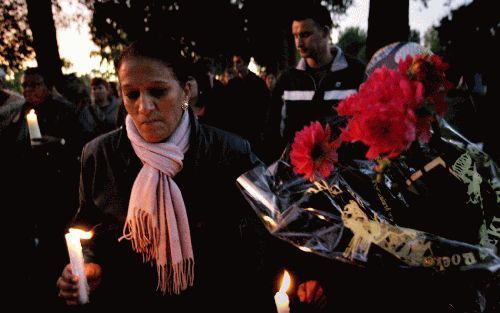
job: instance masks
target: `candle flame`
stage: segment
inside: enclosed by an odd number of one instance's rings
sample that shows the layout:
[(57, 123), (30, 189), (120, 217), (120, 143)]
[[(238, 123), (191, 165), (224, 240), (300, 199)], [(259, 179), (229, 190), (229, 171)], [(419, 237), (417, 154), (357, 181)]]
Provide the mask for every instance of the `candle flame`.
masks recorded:
[(288, 272), (285, 269), (283, 276), (280, 288), (278, 292), (281, 293), (286, 293), (289, 288), (291, 284), (291, 278)]
[(69, 233), (73, 234), (73, 235), (78, 237), (80, 239), (89, 239), (91, 238), (93, 234), (92, 231), (87, 232), (80, 229), (74, 228), (70, 228), (69, 231)]
[(36, 115), (35, 112), (35, 110), (33, 109), (31, 109), (28, 114), (29, 115), (31, 116)]

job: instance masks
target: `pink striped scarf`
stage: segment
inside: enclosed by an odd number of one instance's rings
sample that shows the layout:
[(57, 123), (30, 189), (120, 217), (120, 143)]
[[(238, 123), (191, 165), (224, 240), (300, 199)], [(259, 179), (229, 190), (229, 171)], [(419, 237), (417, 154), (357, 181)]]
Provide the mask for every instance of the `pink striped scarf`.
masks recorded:
[(158, 278), (157, 290), (161, 290), (163, 294), (178, 294), (189, 286), (193, 286), (194, 276), (194, 259), (187, 214), (182, 195), (177, 185), (172, 178), (182, 169), (184, 154), (189, 149), (189, 140), (190, 130), (188, 113), (184, 112), (180, 124), (166, 142), (158, 143), (148, 143), (140, 135), (130, 116), (126, 116), (126, 130), (135, 152), (142, 162), (143, 166), (136, 178), (132, 188), (127, 216), (122, 236), (119, 240), (123, 239), (130, 240), (134, 251), (142, 254), (143, 262), (156, 263)]

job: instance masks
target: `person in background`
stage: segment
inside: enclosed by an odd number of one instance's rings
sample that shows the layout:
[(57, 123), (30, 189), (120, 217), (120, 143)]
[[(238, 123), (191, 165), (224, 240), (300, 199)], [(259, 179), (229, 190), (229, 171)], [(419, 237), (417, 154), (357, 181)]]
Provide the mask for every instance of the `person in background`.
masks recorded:
[[(12, 237), (17, 253), (13, 253), (22, 269), (20, 279), (36, 291), (31, 301), (17, 303), (18, 307), (36, 303), (40, 307), (53, 307), (57, 302), (57, 292), (54, 283), (61, 266), (67, 262), (67, 254), (64, 241), (65, 226), (76, 212), (78, 197), (79, 146), (81, 135), (73, 105), (53, 94), (51, 82), (46, 80), (39, 68), (28, 68), (21, 78), (22, 91), (25, 99), (20, 110), (19, 117), (10, 121), (0, 132), (0, 143), (2, 150), (0, 157), (0, 173), (5, 184), (2, 190), (2, 206), (7, 214), (5, 220), (16, 225), (17, 232)], [(32, 141), (29, 134), (26, 115), (32, 110), (36, 113), (42, 138)]]
[(226, 90), (226, 97), (224, 102), (219, 105), (213, 114), (220, 118), (211, 121), (214, 126), (233, 132), (248, 140), (251, 144), (253, 149), (259, 156), (263, 153), (262, 148), (263, 130), (270, 99), (270, 93), (262, 79), (248, 69), (250, 58), (247, 52), (239, 51), (232, 54), (233, 68), (237, 75), (227, 83)]
[(2, 133), (3, 129), (13, 123), (17, 122), (21, 115), (21, 111), (24, 101), (25, 103), (23, 96), (13, 91), (6, 88), (5, 83), (5, 78), (6, 74), (4, 70), (0, 67), (0, 134)]
[[(313, 121), (332, 122), (337, 119), (334, 108), (344, 98), (357, 92), (358, 86), (363, 82), (365, 66), (361, 61), (347, 55), (338, 47), (331, 44), (330, 33), (333, 25), (330, 13), (327, 8), (319, 4), (303, 5), (295, 11), (291, 28), (297, 51), (301, 57), (296, 67), (284, 72), (279, 78), (272, 93), (271, 105), (268, 112), (264, 138), (264, 149), (260, 157), (269, 164), (277, 160), (285, 149), (293, 140), (295, 133)], [(334, 310), (335, 305), (334, 301), (342, 292), (332, 297), (332, 291), (337, 289), (336, 281), (329, 276), (338, 275), (338, 282), (349, 281), (350, 277), (350, 268), (341, 264), (332, 264), (324, 258), (298, 250), (288, 245), (276, 242), (274, 248), (276, 259), (280, 259), (279, 263), (294, 273), (298, 280), (296, 294), (303, 305), (322, 311)]]
[(82, 126), (84, 134), (84, 141), (87, 142), (96, 137), (112, 130), (119, 126), (117, 121), (118, 117), (118, 112), (120, 104), (119, 99), (112, 96), (108, 82), (102, 78), (91, 78), (90, 84), (91, 90), (91, 103), (83, 108), (79, 114), (79, 121)]
[[(123, 103), (128, 114), (123, 127), (95, 139), (86, 145), (82, 154), (79, 210), (72, 224), (81, 228), (93, 230), (94, 236), (85, 247), (85, 272), (90, 288), (91, 306), (97, 308), (159, 308), (163, 310), (182, 310), (188, 312), (215, 311), (233, 311), (236, 303), (240, 312), (264, 312), (274, 309), (272, 295), (263, 294), (261, 251), (262, 226), (237, 189), (235, 179), (242, 173), (260, 163), (251, 150), (248, 142), (235, 135), (198, 123), (188, 103), (191, 85), (187, 83), (189, 74), (189, 66), (174, 42), (147, 36), (127, 47), (115, 63), (123, 96)], [(69, 305), (77, 304), (77, 277), (71, 272), (71, 266), (67, 264), (57, 282), (60, 297)]]
[(111, 81), (109, 82), (110, 90), (110, 94), (112, 97), (114, 102), (118, 102), (118, 107), (116, 121), (116, 126), (120, 128), (123, 124), (127, 113), (122, 104), (122, 100), (121, 91), (119, 86), (117, 82)]
[(62, 96), (70, 102), (74, 104), (76, 108), (75, 110), (77, 114), (84, 108), (91, 103), (90, 92), (89, 87), (81, 77), (77, 77), (75, 73), (74, 73), (64, 75), (64, 82), (60, 88), (60, 92)]
[(227, 86), (230, 80), (232, 80), (235, 76), (236, 78), (236, 74), (233, 67), (231, 66), (225, 69), (221, 77), (221, 81), (224, 86)]
[(113, 81), (110, 81), (108, 82), (109, 86), (110, 96), (114, 98), (115, 99), (121, 99), (121, 95), (119, 87), (117, 82)]
[(190, 106), (193, 111), (193, 112), (198, 119), (199, 120), (203, 118), (205, 111), (205, 106), (203, 106), (199, 100), (200, 91), (199, 90), (198, 80), (193, 76), (189, 76), (189, 78), (188, 83), (191, 85), (190, 88), (189, 100), (188, 101)]
[(267, 87), (271, 92), (273, 91), (276, 84), (276, 75), (272, 73), (267, 73), (265, 77), (265, 82)]
[(194, 63), (192, 73), (192, 81), (193, 85), (191, 89), (190, 105), (198, 118), (200, 122), (211, 125), (217, 125), (219, 119), (224, 119), (224, 112), (220, 112), (219, 108), (227, 101), (225, 97), (225, 89), (222, 83), (214, 78), (212, 61), (208, 59), (202, 59)]
[(330, 41), (330, 33), (333, 25), (329, 10), (321, 4), (301, 6), (294, 15), (291, 28), (297, 51), (301, 57), (296, 67), (284, 72), (280, 77), (273, 92), (271, 105), (265, 133), (265, 147), (266, 154), (261, 157), (268, 163), (275, 161), (281, 154), (286, 145), (292, 141), (296, 131), (300, 130), (311, 122), (316, 120), (326, 122), (336, 118), (336, 113), (334, 109), (342, 99), (356, 92), (359, 85), (364, 81), (364, 64), (359, 60), (347, 55), (337, 46), (332, 45)]

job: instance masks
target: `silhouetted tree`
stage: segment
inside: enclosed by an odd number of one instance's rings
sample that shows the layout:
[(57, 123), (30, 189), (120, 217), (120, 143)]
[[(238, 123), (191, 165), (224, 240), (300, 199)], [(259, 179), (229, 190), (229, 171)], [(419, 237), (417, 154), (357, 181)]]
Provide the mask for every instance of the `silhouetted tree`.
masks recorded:
[(32, 47), (32, 37), (29, 31), (29, 27), (27, 19), (27, 9), (25, 1), (21, 0), (3, 0), (0, 12), (0, 65), (12, 72), (21, 69), (24, 61), (33, 57), (34, 55), (34, 51)]
[(408, 41), (418, 43), (416, 44), (420, 44), (420, 32), (418, 30), (412, 29), (411, 29), (409, 34)]
[(481, 72), (490, 83), (498, 82), (498, 69), (499, 59), (498, 57), (500, 50), (499, 40), (500, 16), (494, 6), (494, 2), (485, 0), (476, 0), (473, 2), (451, 11), (449, 15), (441, 20), (440, 24), (437, 28), (440, 43), (443, 48), (443, 56), (456, 68), (460, 68), (462, 73), (472, 74), (475, 72)]
[(435, 27), (431, 27), (425, 32), (424, 37), (424, 46), (429, 49), (433, 52), (440, 55), (442, 54), (442, 49), (439, 38), (439, 34)]
[[(217, 63), (228, 62), (228, 58), (235, 49), (245, 49), (254, 56), (258, 63), (273, 71), (282, 69), (295, 62), (295, 50), (291, 33), (291, 17), (293, 10), (300, 9), (301, 5), (312, 2), (305, 0), (275, 0), (272, 7), (278, 7), (279, 11), (269, 9), (269, 2), (262, 0), (245, 1), (239, 0), (215, 0), (209, 1), (181, 0), (153, 1), (155, 0), (137, 1), (116, 0), (95, 2), (91, 30), (94, 42), (100, 47), (104, 58), (113, 59), (116, 54), (124, 45), (147, 32), (156, 33), (175, 38), (181, 43), (186, 54), (196, 59), (201, 56), (214, 58)], [(333, 14), (343, 14), (353, 0), (330, 0), (325, 2)]]
[(62, 62), (59, 54), (54, 21), (52, 13), (52, 4), (51, 0), (26, 0), (28, 11), (27, 17), (33, 37), (33, 45), (36, 55), (38, 66), (48, 82), (56, 85), (62, 82)]
[[(441, 20), (437, 28), (443, 56), (450, 64), (449, 78), (456, 83), (461, 79), (467, 83), (468, 90), (474, 100), (473, 108), (475, 115), (463, 114), (463, 120), (459, 121), (471, 129), (475, 130), (476, 140), (484, 142), (486, 151), (493, 155), (497, 161), (500, 160), (500, 150), (498, 143), (499, 124), (497, 120), (496, 105), (500, 100), (500, 75), (499, 71), (500, 65), (500, 42), (499, 38), (500, 26), (500, 17), (494, 1), (482, 0), (476, 0), (472, 3), (460, 7), (454, 10), (446, 17)], [(476, 116), (479, 122), (475, 123), (470, 121)]]
[(386, 45), (398, 41), (408, 41), (410, 31), (409, 22), (409, 0), (388, 1), (382, 0), (370, 0), (368, 24), (368, 32), (366, 54), (367, 59), (370, 59), (371, 57), (377, 50)]
[(367, 37), (365, 31), (358, 27), (347, 27), (344, 31), (339, 34), (339, 40), (337, 44), (345, 53), (355, 56), (362, 60), (366, 62), (365, 56), (366, 48), (366, 43)]
[[(48, 79), (57, 85), (61, 82), (62, 76), (61, 68), (63, 64), (59, 55), (58, 47), (56, 36), (55, 24), (61, 26), (65, 26), (72, 21), (82, 21), (83, 14), (78, 11), (71, 14), (71, 16), (61, 14), (61, 7), (58, 0), (3, 0), (0, 9), (0, 66), (4, 66), (8, 71), (15, 72), (22, 70), (24, 62), (36, 56), (37, 63)], [(78, 4), (83, 5), (88, 8), (92, 7), (92, 0), (75, 0), (72, 4)]]
[[(333, 14), (344, 14), (353, 0), (275, 0), (272, 7), (280, 10), (269, 9), (269, 2), (262, 0), (245, 1), (241, 0), (217, 0), (207, 1), (185, 0), (147, 0), (141, 1), (119, 0), (110, 1), (74, 0), (74, 4), (84, 5), (93, 11), (90, 27), (93, 40), (101, 49), (100, 54), (109, 61), (113, 61), (123, 46), (147, 32), (160, 33), (168, 37), (174, 37), (182, 44), (184, 53), (194, 58), (205, 56), (214, 58), (217, 63), (229, 62), (228, 57), (234, 49), (244, 47), (254, 56), (257, 62), (271, 70), (281, 70), (295, 63), (295, 49), (290, 29), (292, 12), (305, 4), (313, 2), (323, 2)], [(27, 7), (24, 0), (3, 0), (0, 33), (0, 64), (12, 70), (19, 69), (24, 61), (32, 57), (35, 49), (40, 67), (53, 69), (50, 74), (56, 80), (61, 77), (60, 68), (62, 64), (58, 55), (57, 43), (55, 39), (54, 20), (56, 25), (63, 26), (74, 20), (81, 22), (82, 15), (77, 12), (70, 16), (60, 14), (62, 4), (57, 0), (29, 0), (31, 28), (28, 26)], [(33, 42), (31, 32), (35, 38)]]

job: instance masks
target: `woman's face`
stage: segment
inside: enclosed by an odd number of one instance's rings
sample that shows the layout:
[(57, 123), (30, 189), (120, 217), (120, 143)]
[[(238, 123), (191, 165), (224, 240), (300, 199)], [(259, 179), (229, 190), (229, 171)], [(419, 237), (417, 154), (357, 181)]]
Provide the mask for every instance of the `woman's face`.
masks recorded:
[(123, 60), (118, 71), (118, 75), (123, 96), (123, 101), (126, 109), (143, 139), (152, 143), (164, 141), (172, 134), (178, 125), (182, 116), (183, 112), (181, 105), (187, 98), (189, 94), (189, 85), (182, 87), (170, 68), (160, 61), (144, 57), (130, 57)]

